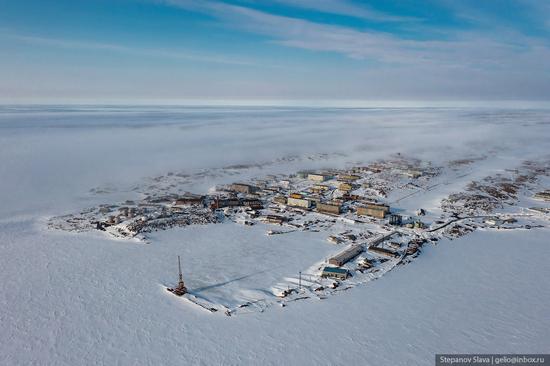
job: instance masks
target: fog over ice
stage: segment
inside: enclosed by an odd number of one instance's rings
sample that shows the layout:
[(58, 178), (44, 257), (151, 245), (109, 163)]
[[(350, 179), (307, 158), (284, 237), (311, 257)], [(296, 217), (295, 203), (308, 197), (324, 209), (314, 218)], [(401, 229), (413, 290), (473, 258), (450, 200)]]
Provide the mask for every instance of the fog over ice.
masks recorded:
[[(4, 203), (0, 209), (0, 218), (32, 213), (51, 215), (67, 209), (80, 208), (94, 198), (88, 193), (89, 189), (100, 186), (108, 186), (117, 189), (142, 183), (144, 178), (166, 173), (170, 171), (191, 173), (206, 169), (238, 164), (264, 163), (291, 156), (301, 158), (288, 167), (283, 165), (265, 166), (265, 174), (303, 168), (341, 167), (356, 162), (366, 162), (400, 153), (437, 162), (468, 156), (480, 156), (489, 152), (513, 161), (546, 154), (550, 151), (550, 118), (545, 109), (441, 108), (311, 108), (287, 107), (178, 107), (50, 106), (46, 107), (4, 106), (0, 110), (0, 200)], [(329, 154), (326, 160), (307, 160), (307, 156), (321, 153)], [(200, 191), (219, 182), (214, 179), (191, 189)]]

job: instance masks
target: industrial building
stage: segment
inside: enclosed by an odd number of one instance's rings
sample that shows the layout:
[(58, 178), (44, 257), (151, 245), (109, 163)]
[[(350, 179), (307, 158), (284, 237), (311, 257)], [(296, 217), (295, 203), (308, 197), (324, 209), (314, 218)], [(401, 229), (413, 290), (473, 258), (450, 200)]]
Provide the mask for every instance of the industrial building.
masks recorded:
[(362, 253), (364, 249), (361, 245), (354, 245), (339, 253), (333, 257), (329, 259), (328, 263), (333, 265), (340, 266), (341, 266), (346, 263), (353, 259), (361, 253)]
[(338, 268), (332, 267), (325, 267), (322, 271), (321, 277), (326, 278), (332, 278), (340, 280), (344, 280), (348, 278), (349, 276), (349, 272), (345, 269)]
[(367, 204), (366, 206), (360, 207), (357, 208), (357, 214), (363, 216), (369, 216), (381, 219), (383, 219), (388, 212), (390, 211), (389, 206), (380, 204)]
[(287, 201), (287, 205), (301, 208), (310, 209), (312, 206), (312, 202), (309, 200), (304, 198), (300, 198), (288, 197)]
[(341, 213), (341, 206), (336, 204), (324, 203), (318, 203), (316, 207), (317, 212), (333, 214), (337, 215)]

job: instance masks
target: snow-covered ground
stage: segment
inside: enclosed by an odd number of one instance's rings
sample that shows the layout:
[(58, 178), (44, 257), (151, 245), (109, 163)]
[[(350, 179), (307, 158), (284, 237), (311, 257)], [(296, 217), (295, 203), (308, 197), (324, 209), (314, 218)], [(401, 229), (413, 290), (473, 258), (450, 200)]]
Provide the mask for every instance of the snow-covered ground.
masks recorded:
[[(150, 244), (110, 239), (100, 234), (79, 234), (46, 230), (47, 218), (102, 203), (135, 198), (134, 186), (142, 186), (145, 178), (173, 171), (205, 172), (200, 180), (190, 180), (188, 189), (199, 193), (217, 184), (269, 173), (291, 172), (303, 168), (340, 167), (357, 162), (367, 162), (399, 152), (437, 163), (467, 157), (483, 157), (466, 176), (442, 182), (441, 189), (404, 199), (400, 204), (406, 209), (435, 206), (445, 196), (464, 187), (468, 182), (518, 165), (525, 159), (548, 159), (550, 148), (550, 114), (547, 110), (232, 108), (2, 108), (0, 115), (0, 325), (0, 365), (29, 364), (152, 364), (356, 364), (389, 365), (432, 364), (436, 352), (501, 352), (548, 353), (550, 285), (545, 279), (550, 275), (548, 229), (478, 231), (454, 241), (443, 240), (427, 248), (412, 264), (397, 268), (380, 279), (329, 298), (298, 301), (285, 308), (274, 306), (263, 312), (250, 312), (234, 317), (212, 314), (167, 293), (163, 286), (175, 284), (175, 254), (182, 254), (187, 283), (199, 296), (231, 307), (260, 294), (275, 284), (318, 261), (336, 250), (319, 232), (266, 236), (262, 227), (247, 227), (230, 223), (169, 230), (152, 234)], [(259, 163), (248, 169), (215, 170), (230, 165)]]

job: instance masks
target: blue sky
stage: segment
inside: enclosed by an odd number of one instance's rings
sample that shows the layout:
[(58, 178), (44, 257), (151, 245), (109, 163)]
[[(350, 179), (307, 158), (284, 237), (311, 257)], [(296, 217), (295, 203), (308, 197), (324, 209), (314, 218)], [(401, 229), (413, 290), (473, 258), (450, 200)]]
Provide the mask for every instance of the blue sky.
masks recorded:
[(414, 1), (292, 0), (257, 1), (253, 0), (210, 1), (186, 0), (20, 0), (16, 1), (0, 0), (0, 102), (175, 102), (186, 100), (535, 100), (550, 100), (550, 2), (541, 0)]

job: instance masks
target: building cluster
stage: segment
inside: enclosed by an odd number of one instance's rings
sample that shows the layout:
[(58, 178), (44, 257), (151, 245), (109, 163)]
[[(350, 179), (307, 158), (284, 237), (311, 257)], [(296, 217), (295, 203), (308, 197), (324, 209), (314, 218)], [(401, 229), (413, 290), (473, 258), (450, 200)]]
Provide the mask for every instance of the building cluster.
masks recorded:
[[(75, 214), (61, 217), (50, 226), (75, 231), (102, 230), (119, 237), (133, 237), (139, 234), (173, 227), (231, 221), (244, 225), (269, 224), (267, 235), (287, 234), (295, 231), (326, 232), (327, 241), (334, 244), (334, 252), (312, 268), (314, 272), (306, 274), (314, 277), (310, 290), (315, 291), (338, 287), (340, 282), (352, 277), (357, 277), (346, 282), (345, 289), (367, 278), (377, 278), (398, 264), (405, 264), (418, 254), (425, 243), (438, 240), (440, 236), (457, 237), (480, 227), (496, 229), (510, 229), (516, 221), (511, 215), (492, 216), (494, 208), (516, 198), (518, 189), (522, 188), (520, 178), (530, 182), (530, 175), (522, 175), (513, 179), (498, 176), (478, 182), (473, 182), (462, 192), (452, 194), (442, 202), (443, 215), (432, 222), (429, 228), (419, 219), (429, 220), (434, 215), (419, 207), (411, 217), (395, 206), (401, 200), (395, 199), (390, 207), (388, 196), (393, 189), (410, 189), (420, 191), (435, 184), (428, 180), (438, 173), (438, 168), (426, 167), (398, 159), (340, 170), (301, 171), (293, 175), (269, 175), (263, 178), (217, 186), (207, 194), (171, 193), (172, 189), (155, 189), (150, 185), (143, 199), (101, 206)], [(537, 193), (532, 198), (546, 201), (550, 200), (550, 190), (532, 190)], [(180, 283), (171, 290), (176, 294), (185, 294), (186, 290), (180, 273)], [(531, 214), (549, 215), (549, 207), (533, 207)], [(300, 293), (290, 285), (283, 292), (283, 297)], [(299, 288), (302, 289), (302, 275), (300, 271)], [(359, 273), (367, 273), (364, 278)]]
[[(269, 230), (270, 235), (283, 233), (286, 226), (294, 230), (316, 230), (316, 225), (321, 221), (330, 224), (339, 220), (350, 223), (366, 223), (383, 226), (392, 226), (410, 225), (414, 228), (422, 228), (421, 224), (405, 220), (383, 201), (385, 194), (391, 190), (395, 179), (418, 179), (425, 176), (423, 172), (410, 174), (408, 166), (400, 167), (393, 173), (391, 163), (376, 163), (368, 166), (355, 167), (343, 170), (303, 171), (293, 175), (271, 175), (264, 178), (218, 186), (208, 194), (152, 194), (137, 202), (127, 201), (120, 205), (103, 205), (93, 213), (95, 228), (120, 236), (131, 237), (144, 233), (179, 226), (214, 223), (227, 220), (246, 225), (253, 225), (258, 222), (283, 226), (280, 230)], [(381, 261), (398, 257), (400, 252), (394, 248), (375, 247), (367, 249), (357, 233), (349, 232), (329, 236), (328, 240), (337, 245), (347, 245), (345, 249), (327, 260), (327, 266), (322, 272), (323, 277), (338, 279), (348, 278), (353, 272), (342, 268), (354, 261), (358, 257), (365, 254), (381, 257)], [(362, 269), (374, 267), (377, 260), (363, 258)]]

